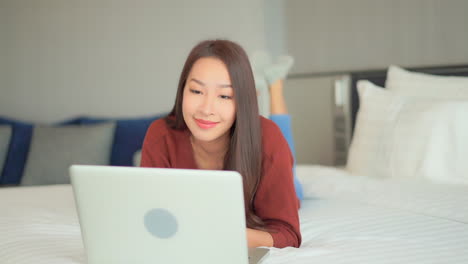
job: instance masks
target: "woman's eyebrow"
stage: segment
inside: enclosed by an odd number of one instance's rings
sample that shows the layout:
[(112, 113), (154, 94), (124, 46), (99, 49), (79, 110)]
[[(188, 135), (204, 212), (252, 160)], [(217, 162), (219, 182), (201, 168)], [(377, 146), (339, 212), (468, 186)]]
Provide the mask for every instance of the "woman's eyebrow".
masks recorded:
[[(193, 78), (191, 78), (190, 81), (193, 81), (202, 86), (206, 86), (207, 85), (203, 82), (197, 79)], [(216, 86), (223, 88), (232, 88), (232, 85), (230, 84), (217, 84)]]

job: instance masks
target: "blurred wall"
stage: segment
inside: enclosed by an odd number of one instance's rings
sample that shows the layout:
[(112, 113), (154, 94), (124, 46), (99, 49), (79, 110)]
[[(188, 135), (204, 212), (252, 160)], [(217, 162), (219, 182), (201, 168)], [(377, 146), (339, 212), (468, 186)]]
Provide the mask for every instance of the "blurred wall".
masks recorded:
[(393, 63), (403, 66), (422, 66), (463, 63), (468, 63), (468, 31), (466, 27), (468, 23), (468, 1), (464, 0), (351, 0), (347, 1), (337, 0), (288, 0), (284, 2), (286, 23), (285, 30), (286, 48), (296, 59), (296, 63), (293, 69), (293, 73), (302, 73), (359, 70), (384, 68)]
[(262, 0), (238, 0), (234, 1), (204, 0), (165, 0), (151, 1), (137, 0), (133, 1), (89, 0), (76, 1), (62, 0), (0, 0), (0, 114), (23, 120), (48, 123), (82, 114), (97, 116), (118, 117), (147, 115), (168, 111), (173, 104), (179, 75), (188, 52), (198, 41), (208, 38), (227, 38), (238, 42), (249, 52), (265, 48), (265, 20)]

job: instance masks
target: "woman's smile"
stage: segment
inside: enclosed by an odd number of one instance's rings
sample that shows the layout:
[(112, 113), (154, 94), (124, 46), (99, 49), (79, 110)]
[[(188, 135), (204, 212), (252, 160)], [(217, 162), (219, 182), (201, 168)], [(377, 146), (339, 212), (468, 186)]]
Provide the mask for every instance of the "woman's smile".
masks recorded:
[(208, 129), (213, 128), (220, 122), (214, 122), (201, 119), (196, 119), (195, 117), (195, 120), (198, 126), (203, 129)]

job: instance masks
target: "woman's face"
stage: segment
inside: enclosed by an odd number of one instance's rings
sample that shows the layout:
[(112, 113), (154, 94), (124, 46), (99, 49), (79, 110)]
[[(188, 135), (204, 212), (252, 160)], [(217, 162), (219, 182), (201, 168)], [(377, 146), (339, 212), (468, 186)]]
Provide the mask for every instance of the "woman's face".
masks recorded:
[(187, 79), (183, 94), (183, 103), (182, 108), (184, 120), (195, 139), (200, 141), (211, 142), (229, 136), (229, 131), (235, 120), (236, 113), (234, 97), (234, 91), (231, 85), (230, 77), (226, 66), (221, 60), (211, 57), (206, 57), (196, 61), (192, 67)]

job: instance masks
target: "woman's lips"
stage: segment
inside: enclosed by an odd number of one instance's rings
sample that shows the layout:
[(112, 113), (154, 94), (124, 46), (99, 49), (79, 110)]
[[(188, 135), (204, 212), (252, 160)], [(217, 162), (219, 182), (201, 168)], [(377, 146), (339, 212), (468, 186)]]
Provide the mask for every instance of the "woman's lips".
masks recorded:
[(207, 129), (215, 127), (219, 122), (213, 122), (201, 119), (195, 119), (196, 122), (199, 127), (203, 129)]

